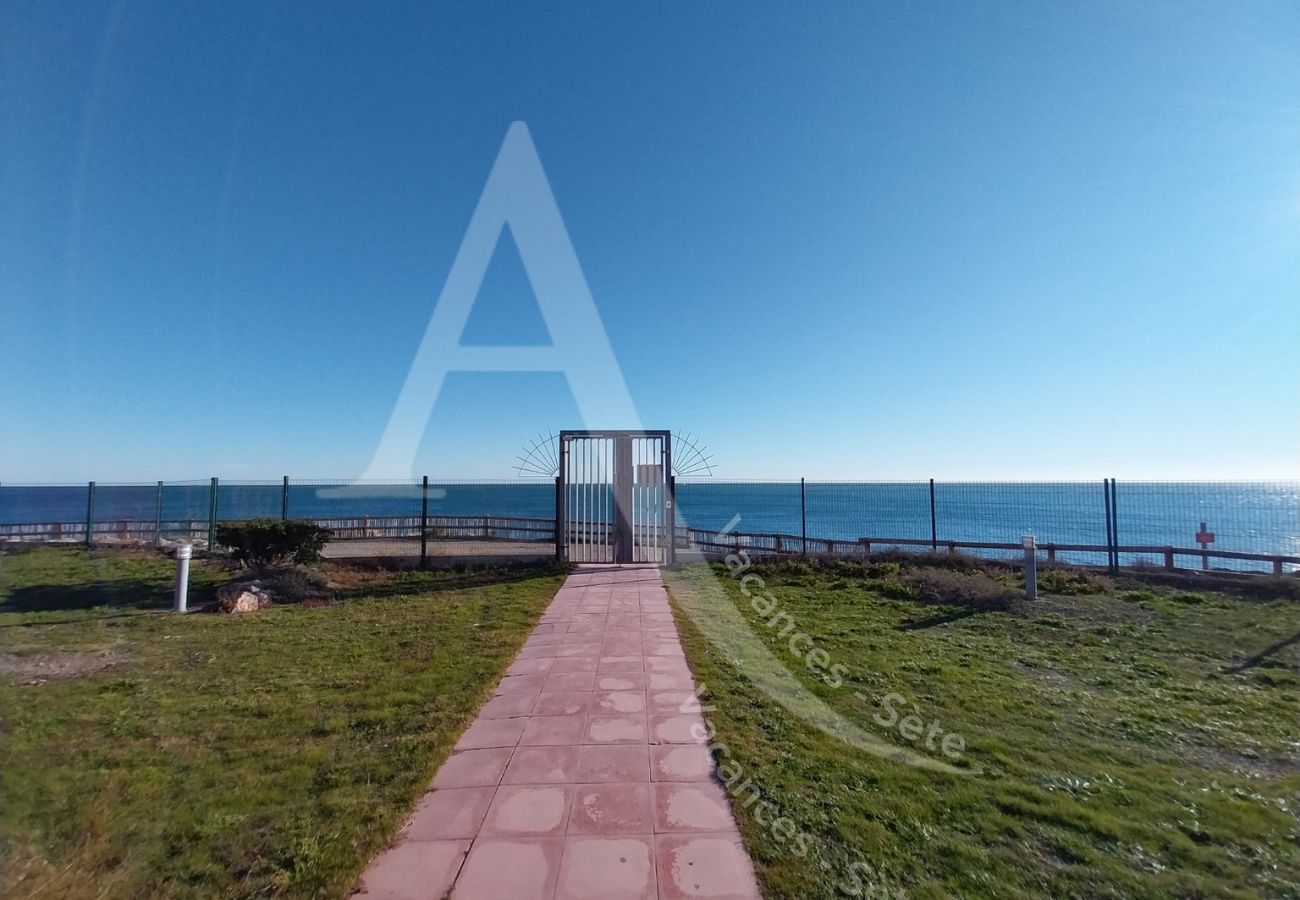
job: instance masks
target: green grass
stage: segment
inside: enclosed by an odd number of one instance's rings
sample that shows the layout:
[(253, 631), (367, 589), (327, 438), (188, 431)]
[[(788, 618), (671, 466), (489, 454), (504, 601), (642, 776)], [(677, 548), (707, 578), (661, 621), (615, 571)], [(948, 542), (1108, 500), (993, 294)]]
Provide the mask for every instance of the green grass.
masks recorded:
[[(370, 855), (386, 843), (563, 579), (558, 569), (537, 568), (480, 573), (384, 573), (331, 569), (343, 601), (313, 606), (280, 606), (238, 616), (165, 613), (173, 563), (152, 553), (44, 549), (0, 556), (0, 657), (11, 667), (44, 659), (64, 675), (40, 682), (29, 673), (0, 677), (0, 787), (5, 897), (162, 897), (345, 896)], [(196, 560), (192, 595), (200, 602), (230, 573)], [(68, 668), (106, 657), (116, 664), (71, 678)]]
[[(768, 897), (1015, 897), (1300, 897), (1300, 602), (1241, 599), (1214, 591), (1053, 577), (1048, 582), (1072, 593), (999, 612), (911, 601), (906, 563), (759, 566), (767, 590), (814, 645), (850, 671), (838, 689), (800, 663), (774, 629), (767, 627), (724, 567), (696, 565), (666, 574), (688, 657), (718, 733), (716, 755), (747, 788), (732, 801)], [(952, 762), (874, 721), (890, 692), (904, 696), (923, 719), (963, 736), (967, 750), (956, 765), (968, 774), (946, 774), (908, 766), (859, 749), (803, 721), (770, 699), (759, 647), (740, 638), (743, 631), (789, 666), (791, 680), (878, 740)]]

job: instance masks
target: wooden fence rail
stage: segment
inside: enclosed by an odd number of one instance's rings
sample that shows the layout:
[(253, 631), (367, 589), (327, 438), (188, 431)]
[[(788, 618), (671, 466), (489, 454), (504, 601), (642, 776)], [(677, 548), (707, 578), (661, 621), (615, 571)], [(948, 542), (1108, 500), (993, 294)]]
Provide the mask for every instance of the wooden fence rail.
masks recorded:
[[(912, 547), (955, 553), (960, 550), (979, 549), (1024, 552), (1021, 542), (994, 542), (865, 537), (853, 541), (816, 538), (774, 533), (713, 532), (689, 528), (683, 547), (726, 552), (742, 550), (785, 555), (809, 553), (816, 555), (865, 555), (880, 549)], [(1200, 560), (1205, 567), (1212, 558), (1270, 563), (1274, 575), (1283, 575), (1287, 565), (1300, 566), (1300, 556), (1153, 545), (1119, 545), (1111, 548), (1104, 544), (1067, 544), (1047, 542), (1036, 545), (1049, 562), (1056, 562), (1058, 553), (1106, 553), (1112, 550), (1125, 554), (1162, 556), (1164, 569), (1175, 569), (1177, 557), (1190, 557)]]
[[(428, 516), (426, 520), (418, 516), (363, 516), (310, 519), (313, 523), (331, 529), (335, 541), (378, 539), (420, 539), (422, 522), (426, 523), (425, 537), (431, 541), (473, 541), (554, 542), (554, 519), (507, 516)], [(93, 523), (92, 541), (108, 543), (208, 542), (209, 522), (205, 520), (165, 520), (159, 524), (152, 520), (108, 521)], [(52, 522), (46, 523), (0, 524), (0, 543), (59, 543), (86, 542), (86, 522)]]
[[(555, 543), (555, 519), (528, 516), (362, 516), (310, 519), (316, 524), (331, 529), (335, 541), (386, 539), (420, 539), (422, 521), (426, 541), (467, 542), (497, 541)], [(922, 548), (953, 553), (963, 550), (991, 550), (1021, 552), (1021, 542), (962, 541), (875, 537), (836, 539), (778, 533), (724, 532), (680, 526), (674, 529), (674, 544), (680, 549), (722, 553), (739, 551), (780, 555), (865, 555), (884, 548)], [(1068, 544), (1045, 542), (1037, 545), (1049, 563), (1057, 561), (1058, 553), (1106, 553), (1113, 550), (1124, 554), (1161, 556), (1165, 569), (1174, 569), (1179, 557), (1197, 559), (1204, 568), (1214, 559), (1269, 563), (1274, 574), (1284, 574), (1287, 566), (1300, 566), (1300, 556), (1153, 545)], [(130, 544), (188, 541), (207, 543), (209, 521), (190, 519), (182, 520), (133, 520), (94, 522), (91, 542)], [(85, 543), (87, 523), (83, 522), (0, 524), (0, 543)], [(609, 534), (609, 522), (569, 522), (569, 528)]]

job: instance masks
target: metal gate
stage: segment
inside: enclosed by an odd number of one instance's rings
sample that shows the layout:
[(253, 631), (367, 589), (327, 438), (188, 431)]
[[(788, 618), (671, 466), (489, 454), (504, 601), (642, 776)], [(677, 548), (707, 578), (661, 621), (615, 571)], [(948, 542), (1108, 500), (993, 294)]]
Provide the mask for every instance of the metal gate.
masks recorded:
[(557, 480), (556, 531), (560, 538), (557, 553), (569, 562), (626, 563), (672, 563), (674, 559), (671, 459), (671, 434), (667, 431), (561, 431), (559, 442), (559, 474)]

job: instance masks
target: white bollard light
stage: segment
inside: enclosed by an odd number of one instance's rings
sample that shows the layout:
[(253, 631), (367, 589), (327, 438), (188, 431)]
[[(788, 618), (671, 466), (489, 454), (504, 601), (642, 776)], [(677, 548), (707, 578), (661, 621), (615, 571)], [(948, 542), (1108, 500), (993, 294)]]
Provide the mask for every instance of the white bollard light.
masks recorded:
[(1025, 596), (1027, 600), (1035, 600), (1037, 596), (1036, 567), (1036, 541), (1034, 535), (1025, 535), (1022, 539), (1024, 551)]
[(174, 612), (187, 612), (187, 601), (189, 570), (192, 553), (192, 544), (182, 544), (177, 549), (175, 558), (177, 563), (174, 591)]

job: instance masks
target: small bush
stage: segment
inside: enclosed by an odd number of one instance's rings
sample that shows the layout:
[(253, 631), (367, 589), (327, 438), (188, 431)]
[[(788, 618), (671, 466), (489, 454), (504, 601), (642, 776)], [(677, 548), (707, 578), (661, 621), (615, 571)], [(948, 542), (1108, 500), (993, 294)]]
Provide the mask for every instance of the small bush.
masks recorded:
[(295, 563), (304, 564), (319, 560), (321, 551), (332, 535), (331, 531), (305, 520), (281, 520), (269, 518), (258, 518), (246, 521), (218, 524), (215, 537), (218, 545), (229, 549), (232, 557), (242, 565), (263, 567), (275, 565), (291, 560)]
[(280, 603), (300, 603), (304, 601), (321, 599), (328, 596), (328, 580), (324, 574), (315, 570), (299, 566), (272, 574), (263, 581), (264, 585)]
[(1113, 590), (1114, 584), (1107, 577), (1078, 569), (1048, 569), (1037, 572), (1037, 586), (1041, 592), (1066, 596), (1100, 594)]
[(873, 561), (866, 563), (863, 571), (867, 578), (880, 579), (896, 578), (902, 574), (903, 568), (901, 563), (894, 561)]
[(985, 559), (966, 553), (936, 553), (930, 550), (924, 550), (914, 554), (909, 550), (879, 550), (867, 557), (868, 563), (896, 563), (905, 568), (940, 568), (947, 571), (960, 572), (986, 572), (997, 568), (997, 563), (991, 559)]
[(1016, 598), (1016, 593), (1003, 584), (985, 576), (935, 569), (929, 569), (907, 576), (905, 580), (916, 592), (920, 599), (930, 602), (986, 609), (1008, 609)]

